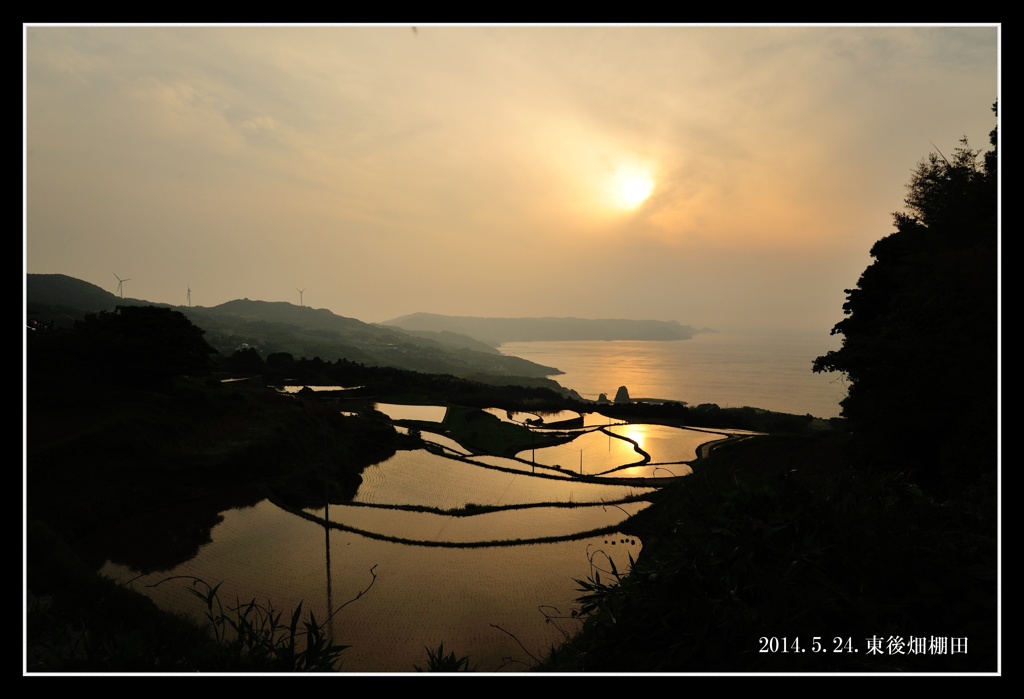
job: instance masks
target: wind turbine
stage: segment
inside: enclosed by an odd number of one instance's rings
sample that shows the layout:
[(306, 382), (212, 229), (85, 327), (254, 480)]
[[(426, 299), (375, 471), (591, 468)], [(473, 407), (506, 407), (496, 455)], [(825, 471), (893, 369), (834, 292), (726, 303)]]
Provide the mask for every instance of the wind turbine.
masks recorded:
[(187, 301), (188, 307), (191, 307), (191, 291), (190, 284), (187, 289)]
[(119, 282), (117, 290), (118, 295), (123, 299), (123, 283), (131, 279), (122, 279), (114, 273), (115, 278), (117, 278)]
[(300, 307), (304, 306), (303, 305), (303, 295), (304, 289), (297, 289), (299, 288), (295, 289), (300, 293)]

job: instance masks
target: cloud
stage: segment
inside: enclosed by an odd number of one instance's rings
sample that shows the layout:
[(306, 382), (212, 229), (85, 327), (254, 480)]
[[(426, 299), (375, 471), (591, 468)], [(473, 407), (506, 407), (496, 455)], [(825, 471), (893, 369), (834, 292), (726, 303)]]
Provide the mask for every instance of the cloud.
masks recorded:
[[(204, 304), (239, 298), (290, 299), (296, 286), (307, 287), (310, 304), (373, 320), (415, 311), (522, 314), (620, 310), (619, 315), (678, 317), (671, 305), (713, 287), (717, 313), (762, 318), (770, 298), (780, 310), (802, 297), (839, 300), (872, 243), (887, 233), (912, 166), (935, 145), (952, 148), (965, 133), (978, 148), (986, 145), (998, 83), (995, 27), (604, 27), (420, 26), (416, 34), (406, 26), (29, 27), (26, 36), (26, 246), (29, 271), (65, 273), (106, 284), (115, 254), (140, 295), (155, 300), (179, 296), (184, 274)], [(651, 172), (656, 183), (650, 197), (634, 211), (615, 204), (612, 183), (624, 168)], [(604, 286), (623, 272), (643, 272), (634, 286)], [(835, 280), (821, 278), (820, 269), (837, 270)]]

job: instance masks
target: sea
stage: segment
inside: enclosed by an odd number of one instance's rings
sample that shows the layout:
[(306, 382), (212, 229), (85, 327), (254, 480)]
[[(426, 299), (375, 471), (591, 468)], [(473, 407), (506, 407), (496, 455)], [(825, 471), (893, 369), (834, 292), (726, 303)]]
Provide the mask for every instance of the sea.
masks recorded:
[(830, 336), (827, 330), (819, 332), (780, 331), (702, 331), (690, 339), (669, 341), (554, 341), (505, 343), (498, 348), (504, 353), (556, 368), (564, 373), (550, 376), (565, 388), (574, 389), (583, 399), (598, 400), (602, 393), (611, 401), (621, 386), (625, 386), (632, 400), (679, 401), (693, 406), (709, 403), (725, 408), (748, 406), (778, 412), (826, 418), (839, 417), (841, 409), (840, 402), (847, 394), (848, 383), (843, 375), (835, 373), (816, 374), (811, 370), (814, 359), (841, 346), (841, 336)]

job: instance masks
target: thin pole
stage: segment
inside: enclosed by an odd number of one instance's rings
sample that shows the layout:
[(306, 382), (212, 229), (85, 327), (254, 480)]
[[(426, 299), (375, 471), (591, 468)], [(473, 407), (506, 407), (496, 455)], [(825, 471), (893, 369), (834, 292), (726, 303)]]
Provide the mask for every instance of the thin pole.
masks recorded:
[(330, 544), (329, 507), (330, 494), (329, 467), (331, 463), (330, 458), (329, 446), (325, 438), (324, 476), (325, 498), (324, 505), (325, 551), (326, 581), (326, 590), (328, 613), (328, 618), (330, 621), (332, 636), (334, 632), (334, 616), (331, 571)]

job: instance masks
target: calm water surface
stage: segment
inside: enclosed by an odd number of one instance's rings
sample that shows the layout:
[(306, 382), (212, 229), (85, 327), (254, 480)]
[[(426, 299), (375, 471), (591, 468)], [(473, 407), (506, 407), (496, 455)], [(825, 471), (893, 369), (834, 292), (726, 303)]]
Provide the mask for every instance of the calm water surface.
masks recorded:
[[(194, 578), (218, 585), (224, 605), (253, 600), (289, 614), (299, 603), (319, 620), (329, 619), (334, 641), (352, 646), (343, 653), (343, 671), (362, 673), (404, 673), (426, 664), (426, 647), (464, 654), (483, 672), (520, 672), (580, 627), (570, 614), (580, 593), (574, 580), (589, 577), (596, 568), (626, 572), (643, 547), (639, 540), (619, 534), (593, 535), (593, 531), (616, 526), (648, 504), (622, 501), (649, 488), (571, 481), (571, 472), (601, 473), (630, 465), (616, 476), (655, 478), (686, 474), (700, 444), (725, 438), (725, 432), (699, 432), (653, 425), (627, 425), (588, 413), (576, 439), (561, 446), (519, 455), (522, 461), (498, 457), (447, 458), (424, 450), (402, 451), (363, 472), (363, 481), (351, 504), (306, 510), (315, 522), (263, 500), (252, 506), (217, 510), (200, 521), (210, 525), (208, 538), (196, 537), (196, 551), (172, 564), (139, 569), (126, 560), (107, 560), (100, 572), (148, 594), (159, 606), (202, 619), (203, 606), (187, 589)], [(503, 351), (564, 369), (559, 381), (589, 399), (627, 385), (632, 396), (751, 406), (822, 417), (835, 416), (843, 389), (803, 370), (828, 347), (781, 340), (753, 342), (723, 335), (701, 335), (690, 341), (659, 343), (520, 343)], [(393, 419), (444, 420), (444, 406), (376, 405)], [(395, 509), (410, 505), (454, 510), (489, 504), (505, 509), (463, 516)], [(455, 457), (467, 450), (443, 434), (428, 433), (427, 438)], [(652, 457), (642, 466), (634, 442)], [(548, 422), (580, 416), (559, 414), (544, 417)], [(501, 414), (502, 419), (523, 420), (537, 416)], [(324, 519), (343, 528), (324, 526)]]
[(596, 400), (602, 392), (612, 400), (619, 386), (626, 386), (631, 397), (684, 401), (689, 404), (714, 403), (724, 408), (750, 406), (780, 412), (827, 418), (839, 416), (839, 401), (846, 396), (847, 384), (836, 374), (814, 374), (811, 369), (814, 358), (840, 346), (840, 338), (823, 333), (749, 333), (727, 332), (699, 333), (693, 339), (662, 342), (624, 341), (518, 342), (502, 344), (501, 352), (563, 370), (564, 374), (552, 377), (564, 387), (573, 389), (585, 399)]
[[(342, 654), (343, 671), (365, 673), (401, 673), (426, 664), (426, 647), (470, 655), (479, 672), (521, 672), (580, 627), (570, 616), (579, 594), (575, 580), (589, 577), (595, 569), (627, 571), (643, 547), (638, 539), (620, 534), (592, 534), (616, 526), (650, 504), (622, 500), (651, 488), (571, 481), (508, 459), (487, 465), (417, 450), (397, 452), (393, 457), (363, 470), (363, 481), (351, 504), (309, 508), (303, 513), (289, 512), (266, 500), (219, 513), (206, 541), (186, 560), (143, 572), (126, 562), (106, 561), (100, 572), (149, 596), (161, 607), (201, 619), (204, 608), (188, 588), (196, 578), (217, 586), (223, 605), (255, 601), (288, 614), (300, 603), (319, 620), (332, 619), (329, 629), (337, 642), (352, 646)], [(397, 509), (411, 505), (455, 511), (473, 504), (504, 508), (465, 516)], [(446, 439), (454, 453), (462, 447)], [(324, 526), (324, 521), (341, 525), (342, 529)]]
[[(213, 584), (224, 582), (218, 593), (225, 604), (270, 601), (285, 619), (300, 602), (321, 621), (335, 613), (329, 627), (336, 642), (352, 646), (342, 653), (342, 671), (361, 673), (406, 673), (426, 664), (426, 646), (435, 650), (440, 642), (460, 656), (468, 655), (481, 672), (524, 672), (532, 660), (509, 634), (514, 634), (536, 658), (563, 639), (555, 623), (546, 622), (548, 616), (568, 615), (578, 594), (573, 579), (590, 575), (590, 558), (607, 570), (606, 552), (621, 571), (629, 569), (628, 556), (637, 557), (641, 549), (640, 541), (620, 535), (550, 543), (484, 549), (415, 546), (376, 540), (350, 532), (330, 530), (263, 502), (252, 508), (228, 510), (199, 555), (172, 570), (140, 576), (128, 567), (107, 562), (101, 572), (150, 596), (160, 607), (199, 618), (203, 607), (189, 591), (187, 579), (167, 580), (173, 576), (195, 576)], [(575, 621), (558, 621), (567, 631), (579, 629)], [(362, 590), (366, 594), (347, 606)]]

